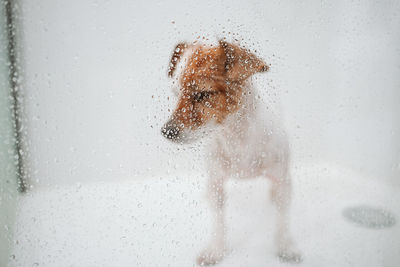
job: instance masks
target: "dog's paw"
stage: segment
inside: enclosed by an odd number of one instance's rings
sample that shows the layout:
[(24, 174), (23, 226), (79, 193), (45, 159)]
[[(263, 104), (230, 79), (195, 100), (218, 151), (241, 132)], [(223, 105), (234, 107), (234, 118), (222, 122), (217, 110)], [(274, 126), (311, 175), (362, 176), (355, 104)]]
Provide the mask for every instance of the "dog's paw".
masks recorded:
[(201, 266), (213, 265), (218, 263), (221, 262), (224, 257), (224, 250), (219, 248), (208, 248), (203, 251), (200, 254), (197, 259), (197, 264)]
[(303, 260), (302, 254), (299, 252), (295, 250), (286, 249), (284, 250), (280, 250), (277, 254), (278, 257), (281, 262), (294, 263), (301, 263)]

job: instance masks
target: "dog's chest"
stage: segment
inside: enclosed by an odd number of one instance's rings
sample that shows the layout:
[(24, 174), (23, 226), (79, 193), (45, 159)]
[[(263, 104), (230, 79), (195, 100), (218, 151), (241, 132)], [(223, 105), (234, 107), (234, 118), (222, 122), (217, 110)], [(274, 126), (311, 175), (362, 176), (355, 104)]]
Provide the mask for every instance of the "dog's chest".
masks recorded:
[[(229, 171), (232, 176), (245, 177), (257, 175), (262, 166), (264, 161), (263, 150), (265, 139), (264, 137), (260, 136), (256, 125), (251, 121), (235, 121), (228, 121), (226, 126), (218, 135), (216, 139), (215, 149), (217, 150), (217, 154), (221, 156), (223, 160), (223, 164)], [(231, 125), (228, 123), (234, 123)]]
[(253, 177), (265, 174), (266, 169), (278, 169), (287, 163), (287, 149), (288, 149), (286, 137), (284, 133), (279, 126), (279, 123), (271, 117), (260, 117), (255, 113), (248, 113), (248, 110), (244, 110), (245, 113), (239, 113), (226, 119), (221, 131), (216, 136), (215, 143), (213, 147), (216, 158), (211, 158), (210, 160), (216, 161), (220, 167), (224, 168), (231, 176), (242, 178)]

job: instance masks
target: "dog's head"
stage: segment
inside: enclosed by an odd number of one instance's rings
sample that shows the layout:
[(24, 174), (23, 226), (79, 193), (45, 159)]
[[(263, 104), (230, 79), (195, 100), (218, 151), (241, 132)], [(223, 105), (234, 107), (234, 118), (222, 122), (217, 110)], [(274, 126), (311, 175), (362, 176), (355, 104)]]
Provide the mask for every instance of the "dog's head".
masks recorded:
[(171, 58), (168, 75), (173, 78), (178, 63), (185, 52), (190, 54), (186, 56), (186, 62), (182, 62), (184, 67), (177, 78), (178, 84), (180, 88), (177, 105), (170, 119), (161, 129), (163, 135), (167, 138), (173, 141), (184, 142), (190, 139), (191, 134), (201, 127), (212, 121), (218, 124), (222, 123), (227, 116), (238, 109), (243, 92), (243, 86), (246, 80), (252, 75), (258, 72), (263, 72), (268, 70), (268, 66), (248, 50), (221, 40), (217, 46), (191, 45), (182, 43), (177, 45)]

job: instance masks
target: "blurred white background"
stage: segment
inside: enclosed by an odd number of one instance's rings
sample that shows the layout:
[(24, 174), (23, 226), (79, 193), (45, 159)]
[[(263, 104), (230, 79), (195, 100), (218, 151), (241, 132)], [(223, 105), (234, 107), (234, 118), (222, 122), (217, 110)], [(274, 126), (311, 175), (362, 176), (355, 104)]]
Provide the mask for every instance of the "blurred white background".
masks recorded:
[(168, 169), (189, 170), (202, 158), (196, 150), (183, 148), (179, 149), (161, 138), (160, 127), (169, 115), (168, 109), (174, 105), (169, 82), (166, 75), (168, 61), (175, 44), (180, 41), (194, 41), (198, 35), (215, 41), (223, 35), (232, 40), (237, 36), (244, 39), (241, 43), (250, 48), (272, 65), (270, 73), (258, 75), (256, 83), (266, 103), (278, 99), (282, 104), (286, 122), (295, 154), (304, 160), (326, 159), (347, 165), (381, 181), (399, 185), (400, 137), (399, 109), (400, 91), (400, 24), (399, 5), (398, 1), (336, 1), (332, 3), (324, 1), (201, 1), (61, 1), (22, 1), (23, 39), (25, 65), (24, 86), (26, 95), (31, 165), (33, 172), (32, 182), (44, 185), (125, 178), (163, 173)]

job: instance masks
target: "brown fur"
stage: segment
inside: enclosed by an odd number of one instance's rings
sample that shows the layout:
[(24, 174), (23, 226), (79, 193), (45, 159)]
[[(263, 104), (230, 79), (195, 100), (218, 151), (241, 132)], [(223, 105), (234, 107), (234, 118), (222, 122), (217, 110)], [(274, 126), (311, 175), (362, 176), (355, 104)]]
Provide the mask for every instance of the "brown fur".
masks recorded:
[(172, 116), (176, 124), (181, 128), (195, 129), (213, 119), (218, 123), (221, 123), (227, 115), (237, 110), (243, 92), (242, 88), (247, 78), (257, 72), (268, 71), (268, 66), (249, 51), (236, 45), (221, 41), (218, 46), (193, 45), (189, 45), (182, 43), (177, 45), (171, 58), (168, 75), (171, 77), (184, 50), (192, 46), (194, 50), (186, 65), (184, 72), (179, 81), (181, 93), (177, 106)]

